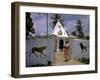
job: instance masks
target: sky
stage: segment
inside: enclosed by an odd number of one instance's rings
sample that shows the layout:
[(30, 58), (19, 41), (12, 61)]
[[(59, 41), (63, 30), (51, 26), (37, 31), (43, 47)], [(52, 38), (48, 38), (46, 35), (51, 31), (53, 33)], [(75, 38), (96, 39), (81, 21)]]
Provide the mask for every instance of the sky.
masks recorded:
[[(85, 35), (89, 35), (89, 25), (90, 27), (89, 23), (90, 19), (89, 21), (90, 17), (89, 15), (83, 15), (69, 14), (59, 14), (64, 21), (63, 20), (64, 24), (64, 28), (69, 34), (75, 30), (76, 22), (77, 20), (81, 20), (82, 24), (83, 31)], [(47, 16), (47, 13), (39, 13), (31, 12), (31, 15), (32, 21), (34, 24), (35, 29), (36, 33), (36, 34), (47, 33), (47, 25), (48, 27), (48, 31), (49, 33), (53, 32), (52, 23), (52, 21), (51, 16), (55, 15), (53, 13), (49, 13)]]

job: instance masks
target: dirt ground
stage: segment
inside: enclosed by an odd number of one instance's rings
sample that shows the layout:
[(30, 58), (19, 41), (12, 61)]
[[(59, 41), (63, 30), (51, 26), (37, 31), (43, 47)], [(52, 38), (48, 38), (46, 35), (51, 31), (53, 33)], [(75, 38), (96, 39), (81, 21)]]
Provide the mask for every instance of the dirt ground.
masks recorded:
[(77, 60), (71, 58), (69, 61), (65, 62), (64, 61), (64, 56), (63, 51), (58, 51), (60, 52), (56, 52), (55, 55), (55, 59), (54, 64), (55, 66), (62, 65), (79, 65), (84, 64), (82, 63)]

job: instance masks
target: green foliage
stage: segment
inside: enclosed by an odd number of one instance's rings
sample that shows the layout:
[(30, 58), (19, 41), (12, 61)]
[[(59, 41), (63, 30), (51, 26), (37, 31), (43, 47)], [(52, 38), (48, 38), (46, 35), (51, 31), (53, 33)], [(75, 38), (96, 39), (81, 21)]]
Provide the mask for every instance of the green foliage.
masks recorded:
[(91, 38), (89, 36), (85, 36), (85, 39), (89, 40)]
[(89, 58), (85, 59), (87, 58), (80, 58), (79, 61), (86, 64), (89, 64), (90, 62)]
[(82, 36), (76, 38), (80, 39), (89, 40), (90, 39), (89, 36), (80, 37)]
[(74, 36), (76, 36), (76, 32), (74, 30), (71, 34)]
[(30, 12), (26, 12), (26, 36), (30, 35), (29, 34), (29, 32), (35, 33), (35, 28), (33, 28), (34, 24), (32, 21), (31, 14)]
[(83, 29), (82, 28), (82, 24), (80, 20), (77, 21), (76, 30), (78, 33), (77, 37), (82, 38), (80, 37), (84, 37)]
[(85, 36), (83, 32), (82, 24), (80, 20), (77, 20), (76, 24), (77, 23), (76, 27), (76, 31), (73, 31), (71, 34), (71, 35), (76, 36), (77, 36), (78, 39), (82, 39), (89, 40), (89, 36)]

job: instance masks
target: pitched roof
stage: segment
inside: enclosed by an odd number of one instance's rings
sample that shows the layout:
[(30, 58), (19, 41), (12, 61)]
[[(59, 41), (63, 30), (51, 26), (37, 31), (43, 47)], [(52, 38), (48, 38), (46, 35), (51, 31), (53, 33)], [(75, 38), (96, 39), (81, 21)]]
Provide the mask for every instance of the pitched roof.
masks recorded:
[(57, 36), (58, 37), (68, 37), (68, 35), (64, 29), (61, 23), (58, 21), (55, 26), (54, 29), (53, 34)]

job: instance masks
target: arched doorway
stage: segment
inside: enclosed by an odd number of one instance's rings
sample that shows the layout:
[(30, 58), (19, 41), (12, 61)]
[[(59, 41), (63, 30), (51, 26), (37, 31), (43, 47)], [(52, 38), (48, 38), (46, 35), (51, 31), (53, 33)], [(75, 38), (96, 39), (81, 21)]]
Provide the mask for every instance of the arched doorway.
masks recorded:
[(62, 39), (60, 40), (59, 41), (59, 49), (63, 50), (64, 42), (64, 40)]

